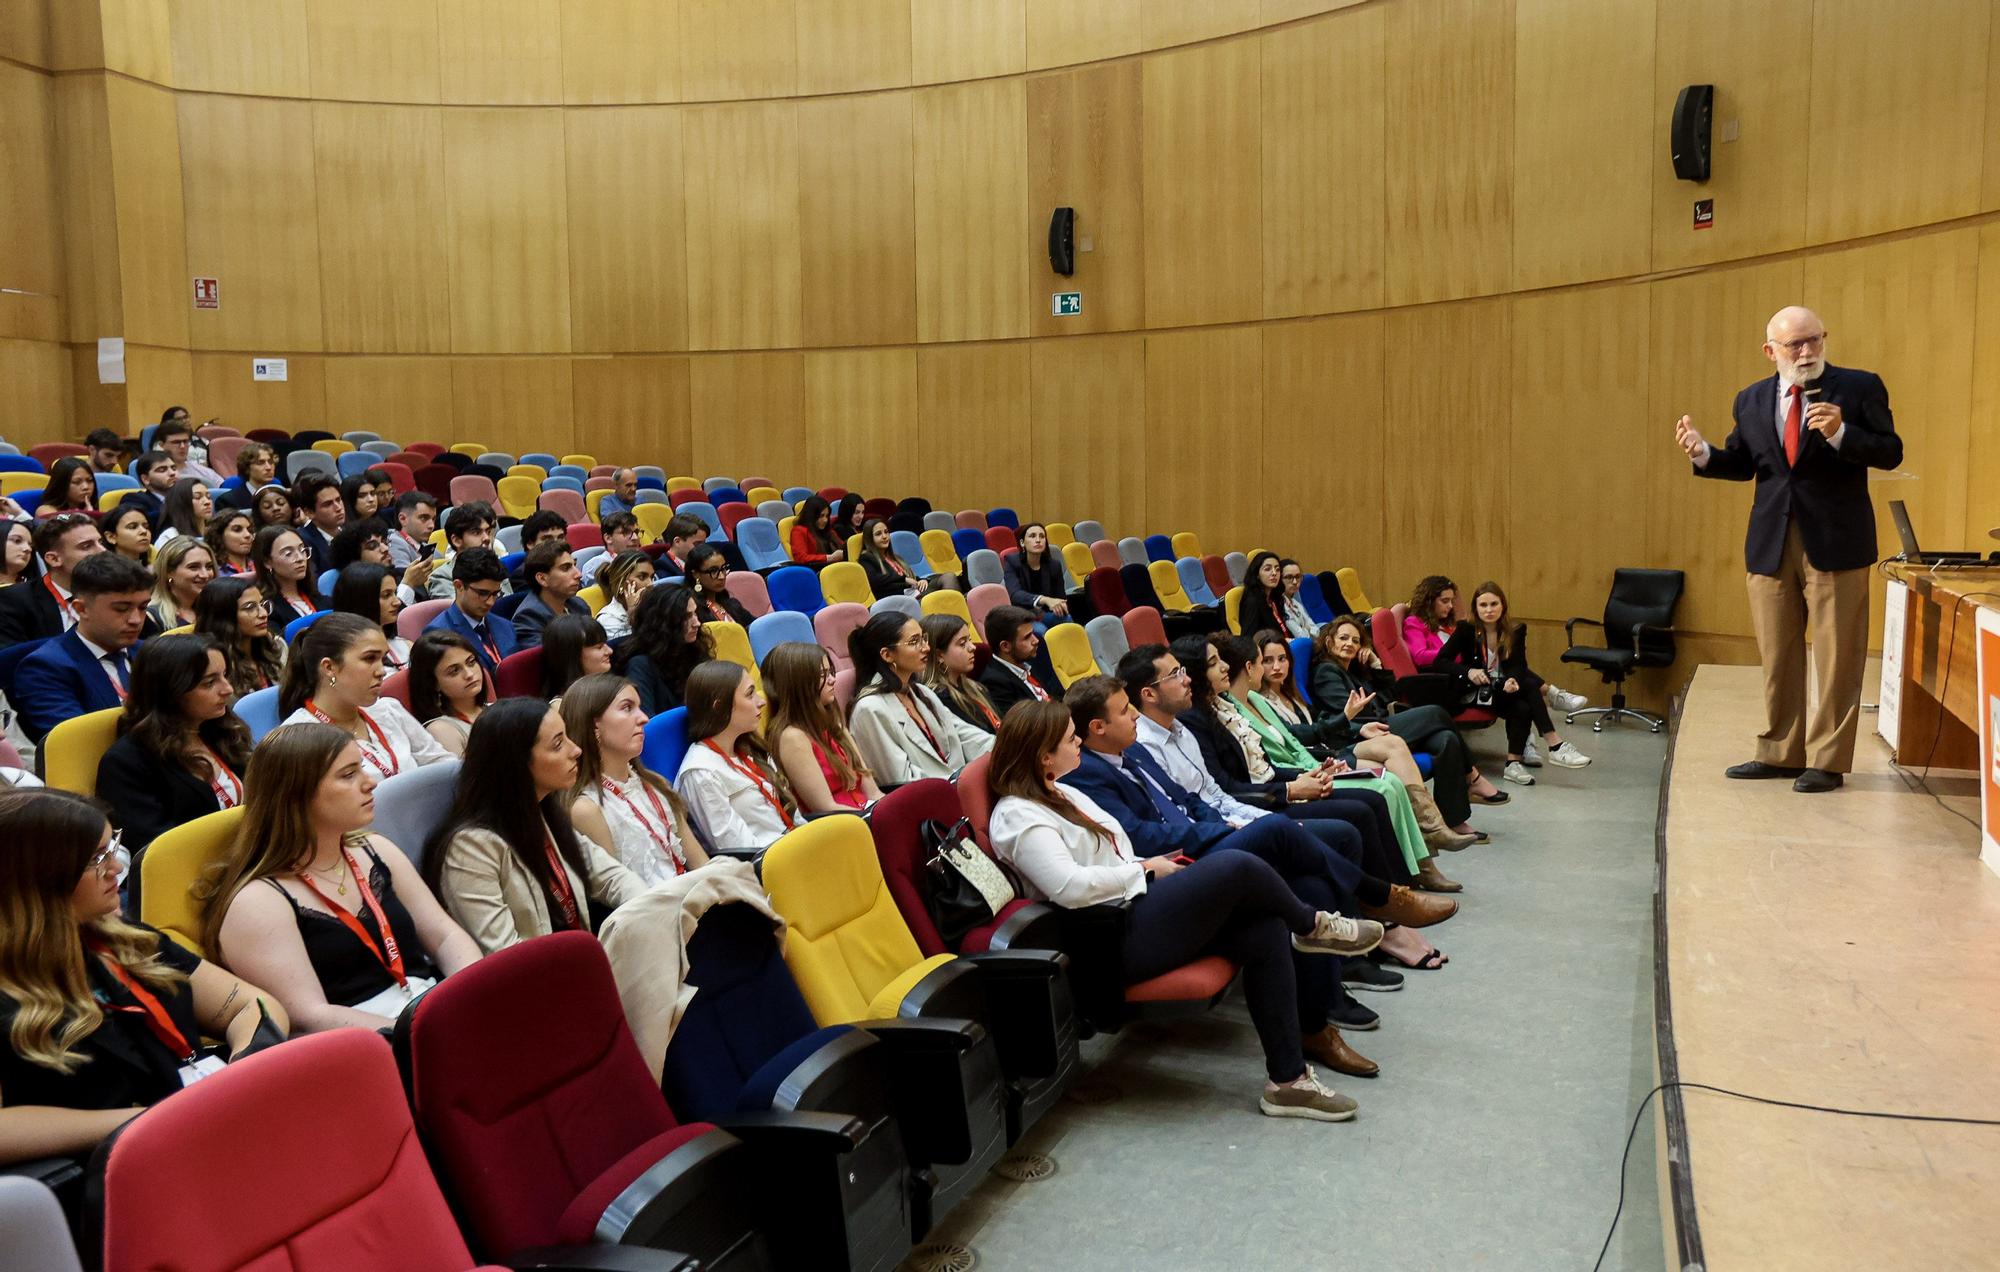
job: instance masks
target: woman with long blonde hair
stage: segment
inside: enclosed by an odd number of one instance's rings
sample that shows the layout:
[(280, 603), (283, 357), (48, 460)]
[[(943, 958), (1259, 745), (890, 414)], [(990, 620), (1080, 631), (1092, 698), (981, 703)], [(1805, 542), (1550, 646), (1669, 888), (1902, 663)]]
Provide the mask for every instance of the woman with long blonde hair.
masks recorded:
[(0, 1019), (10, 1046), (0, 1053), (0, 1166), (52, 1155), (82, 1155), (139, 1112), (182, 1088), (184, 1068), (212, 1072), (220, 1058), (203, 1047), (203, 1037), (221, 1038), (232, 1055), (248, 1045), (264, 1013), (281, 1032), (290, 1026), (286, 1015), (264, 990), (181, 948), (158, 931), (120, 918), (118, 881), (130, 861), (103, 814), (88, 799), (58, 790), (0, 790), (0, 935)]
[(155, 550), (153, 567), (155, 584), (149, 612), (163, 630), (194, 625), (197, 601), (202, 591), (216, 576), (213, 552), (201, 538), (181, 536), (170, 540)]
[(636, 687), (623, 677), (605, 673), (580, 677), (563, 697), (560, 709), (565, 730), (578, 748), (576, 780), (571, 793), (571, 818), (576, 830), (590, 838), (649, 887), (705, 865), (709, 859), (688, 824), (685, 806), (666, 779), (645, 766), (641, 759), (648, 716), (642, 709)]
[(929, 644), (929, 658), (923, 674), (923, 682), (947, 708), (963, 738), (970, 729), (975, 736), (990, 737), (997, 732), (1001, 716), (986, 689), (972, 673), (976, 663), (973, 633), (965, 620), (949, 613), (923, 616), (919, 624)]
[(802, 809), (810, 813), (864, 808), (882, 796), (846, 725), (835, 693), (835, 668), (831, 652), (816, 644), (785, 642), (768, 651), (761, 666), (762, 678), (772, 706), (764, 734)]

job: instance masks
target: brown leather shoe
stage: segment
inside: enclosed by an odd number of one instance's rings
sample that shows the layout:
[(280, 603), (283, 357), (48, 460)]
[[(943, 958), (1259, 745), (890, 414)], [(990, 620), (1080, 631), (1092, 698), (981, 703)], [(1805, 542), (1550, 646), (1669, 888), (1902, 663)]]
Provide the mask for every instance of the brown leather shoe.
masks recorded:
[(1347, 1076), (1372, 1078), (1379, 1074), (1379, 1065), (1348, 1046), (1337, 1027), (1328, 1026), (1322, 1030), (1303, 1039), (1303, 1051), (1308, 1060)]
[(1417, 890), (1436, 893), (1456, 893), (1462, 891), (1463, 885), (1446, 877), (1431, 858), (1425, 858), (1419, 864), (1419, 868), (1415, 881), (1411, 886)]
[(1363, 914), (1378, 921), (1396, 923), (1415, 928), (1425, 927), (1441, 922), (1455, 914), (1458, 908), (1457, 901), (1443, 897), (1420, 894), (1402, 885), (1391, 885), (1388, 903), (1382, 906), (1363, 906)]

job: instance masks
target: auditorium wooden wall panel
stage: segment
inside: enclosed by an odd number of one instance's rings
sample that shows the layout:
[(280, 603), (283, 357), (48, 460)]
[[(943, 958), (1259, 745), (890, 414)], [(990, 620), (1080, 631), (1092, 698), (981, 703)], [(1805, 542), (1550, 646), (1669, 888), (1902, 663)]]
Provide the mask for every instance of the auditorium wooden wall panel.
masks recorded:
[(453, 441), (475, 441), (497, 450), (517, 455), (530, 450), (546, 450), (559, 455), (574, 451), (577, 444), (574, 428), (574, 401), (570, 359), (566, 357), (458, 357), (450, 359), (453, 406)]
[[(156, 84), (172, 84), (172, 51), (170, 29), (170, 0), (98, 0), (98, 4), (84, 3), (67, 4), (58, 2), (51, 4), (52, 11), (97, 9), (97, 22), (83, 21), (78, 34), (101, 39), (101, 48), (81, 50), (87, 59), (80, 64), (87, 67), (98, 66)], [(101, 54), (100, 61), (92, 54)]]
[(307, 0), (307, 40), (312, 96), (323, 99), (381, 102), (436, 103), (442, 100), (437, 0)]
[(912, 50), (912, 81), (919, 85), (1022, 73), (1026, 68), (1026, 0), (909, 0)]
[(570, 104), (672, 103), (681, 99), (681, 6), (678, 0), (561, 0), (561, 33), (563, 68), (563, 100)]
[(912, 341), (917, 334), (914, 196), (912, 94), (900, 92), (825, 97), (797, 103), (801, 314), (800, 341), (809, 346), (891, 344)]
[(1147, 490), (1160, 492), (1160, 498), (1149, 498), (1144, 523), (1119, 526), (1120, 536), (1199, 528), (1205, 543), (1212, 540), (1246, 550), (1262, 543), (1266, 501), (1262, 328), (1243, 326), (1151, 334), (1146, 337), (1146, 429), (1142, 446), (1105, 453), (1104, 462), (1143, 472)]
[(1365, 0), (1262, 0), (1262, 22), (1266, 25), (1288, 22), (1318, 14), (1365, 3)]
[(797, 19), (794, 0), (681, 0), (681, 58), (683, 94), (688, 102), (786, 97), (798, 91)]
[(1261, 136), (1263, 315), (1281, 317), (1378, 307), (1382, 305), (1385, 197), (1385, 7), (1374, 6), (1336, 21), (1322, 21), (1264, 35), (1259, 41), (1262, 62)]
[(1982, 179), (1980, 209), (1985, 212), (2000, 209), (2000, 14), (1996, 14), (1993, 23), (1995, 30), (1990, 40), (1985, 80), (1985, 102), (1983, 139)]
[(1369, 586), (1386, 579), (1387, 561), (1383, 534), (1341, 510), (1380, 496), (1387, 480), (1384, 401), (1385, 319), (1382, 314), (1361, 314), (1269, 325), (1263, 329), (1262, 389), (1264, 430), (1261, 544), (1309, 563), (1314, 570), (1354, 566)]
[(1982, 135), (1992, 12), (1989, 4), (1971, 2), (1904, 6), (1873, 0), (1817, 0), (1812, 9), (1811, 83), (1832, 91), (1814, 91), (1808, 130), (1807, 237), (1813, 243), (1836, 241), (1969, 214), (1979, 207), (1983, 154)]
[(684, 164), (688, 206), (687, 235), (690, 346), (695, 349), (774, 348), (800, 344), (802, 325), (800, 196), (796, 112), (790, 103), (747, 103), (693, 107), (684, 112)]
[(1135, 333), (1032, 342), (1030, 384), (1030, 429), (1025, 450), (1035, 456), (1035, 505), (1047, 519), (1098, 518), (1115, 536), (1144, 532), (1147, 525), (1145, 338)]
[(460, 353), (559, 353), (571, 348), (563, 117), (556, 109), (461, 109), (444, 111), (445, 207), (450, 246), (452, 349)]
[[(1563, 617), (1599, 614), (1616, 566), (1674, 566), (1674, 554), (1655, 555), (1649, 548), (1647, 527), (1654, 521), (1652, 469), (1679, 466), (1670, 430), (1650, 414), (1648, 349), (1652, 343), (1651, 310), (1644, 286), (1620, 286), (1557, 291), (1514, 298), (1512, 317), (1510, 441), (1476, 440), (1474, 448), (1488, 453), (1504, 449), (1512, 457), (1502, 530), (1511, 546), (1512, 563), (1505, 574), (1490, 574), (1506, 588), (1515, 616)], [(1589, 551), (1579, 551), (1577, 537), (1557, 529), (1575, 517), (1588, 517)], [(1460, 577), (1462, 588), (1477, 587), (1478, 579)]]
[(314, 156), (318, 203), (318, 264), (326, 347), (333, 352), (398, 353), (446, 353), (452, 348), (451, 246), (446, 208), (443, 110), (433, 107), (321, 102), (314, 106)]
[(919, 488), (917, 380), (917, 352), (915, 348), (816, 350), (805, 353), (805, 447), (793, 453), (814, 485), (835, 484), (866, 492), (909, 491)]
[(12, 4), (0, 8), (0, 58), (9, 58), (36, 68), (49, 69), (54, 65), (50, 17), (46, 4), (37, 2)]
[(1198, 322), (1244, 321), (1260, 316), (1263, 303), (1262, 240), (1250, 227), (1262, 224), (1260, 105), (1261, 66), (1258, 41), (1246, 39), (1193, 47), (1150, 57), (1144, 61), (1142, 111), (1145, 237), (1145, 316), (1149, 327), (1166, 327)]
[(323, 347), (318, 215), (312, 102), (246, 96), (183, 94), (177, 96), (189, 274), (217, 278), (220, 308), (192, 310), (191, 278), (178, 279), (193, 348), (204, 349), (320, 351)]
[(1030, 348), (1026, 342), (932, 345), (918, 349), (918, 437), (945, 439), (942, 445), (916, 447), (919, 481), (912, 491), (954, 508), (1014, 506), (1023, 519), (1055, 517), (1038, 502), (1035, 475), (1039, 456), (1021, 441), (1030, 436)]
[(187, 268), (181, 161), (174, 95), (165, 89), (110, 75), (106, 79), (112, 178), (116, 213), (125, 339), (184, 351), (188, 346), (192, 278)]
[(56, 82), (53, 77), (19, 66), (0, 62), (0, 170), (8, 174), (6, 198), (0, 200), (0, 337), (19, 337), (58, 342), (64, 336), (61, 300), (65, 287), (56, 111)]
[[(1030, 210), (1036, 219), (1062, 205), (1078, 209), (1077, 243), (1089, 238), (1093, 250), (1077, 252), (1073, 277), (1055, 275), (1043, 256), (1028, 266), (1030, 280), (1027, 301), (1031, 333), (1040, 336), (1135, 329), (1145, 323), (1145, 234), (1142, 117), (1142, 67), (1135, 59), (1032, 78), (1027, 85)], [(1085, 302), (1081, 316), (1057, 318), (1050, 311), (1050, 293), (1060, 290), (1082, 290)]]
[(80, 342), (123, 333), (123, 304), (107, 91), (108, 76), (100, 73), (59, 76), (53, 80), (53, 96), (60, 238), (63, 244), (61, 289), (67, 340)]
[[(194, 361), (186, 349), (161, 349), (148, 345), (127, 344), (125, 348), (125, 427), (135, 433), (149, 424), (157, 424), (169, 406), (184, 406), (194, 400)], [(94, 368), (91, 378), (96, 379)]]
[(675, 108), (652, 106), (568, 111), (564, 115), (572, 337), (576, 351), (639, 351), (684, 349), (687, 342), (686, 240), (681, 113)]
[(1263, 23), (1263, 0), (1141, 0), (1141, 39), (1143, 48), (1151, 50), (1211, 39), (1254, 29)]
[(1604, 0), (1585, 6), (1562, 0), (1515, 0), (1512, 288), (1521, 289), (1640, 274), (1648, 270), (1651, 246), (1651, 172), (1668, 159), (1653, 149), (1652, 78), (1656, 0)]
[(437, 0), (443, 102), (476, 105), (522, 105), (557, 104), (563, 100), (563, 69), (560, 14), (557, 0)]
[[(74, 418), (75, 406), (69, 355), (63, 345), (53, 341), (0, 338), (0, 403), (5, 403), (9, 414), (8, 436), (16, 436), (27, 430), (51, 436), (71, 432), (59, 423)], [(123, 422), (115, 417), (103, 421), (115, 427)]]
[(1080, 4), (1073, 0), (1026, 0), (1026, 31), (1027, 65), (1030, 70), (1081, 64), (1126, 56), (1141, 51), (1141, 0), (1100, 0), (1096, 3)]
[(2000, 491), (2000, 429), (1993, 426), (2000, 417), (2000, 224), (1989, 223), (1979, 226), (1979, 264), (1973, 334), (1975, 340), (1970, 415), (1970, 441), (1965, 464), (1968, 497), (1965, 523), (1954, 537), (1960, 544), (1992, 551), (1997, 546), (1987, 533), (2000, 525), (2000, 501), (1993, 492)]
[(571, 364), (576, 442), (606, 462), (647, 462), (665, 466), (677, 476), (685, 473), (691, 450), (689, 409), (690, 359), (684, 356), (578, 357)]
[(434, 441), (447, 446), (458, 440), (455, 429), (451, 358), (441, 357), (336, 356), (325, 359), (323, 374), (327, 421), (349, 429), (368, 429), (402, 442)]
[(796, 6), (798, 63), (797, 91), (800, 95), (850, 92), (910, 86), (912, 69), (911, 0), (809, 0)]
[[(75, 424), (101, 425), (121, 430), (129, 423), (127, 384), (100, 384), (95, 345), (87, 345), (66, 345), (72, 407), (75, 413)], [(48, 430), (42, 440), (69, 441), (78, 439), (89, 428), (67, 427)], [(149, 422), (158, 421), (157, 411)]]
[[(172, 59), (172, 85), (186, 91), (301, 97), (311, 96), (306, 0), (168, 0), (168, 20)], [(89, 0), (62, 0), (75, 3)]]
[(1395, 306), (1506, 291), (1511, 276), (1514, 73), (1512, 0), (1399, 0), (1387, 8), (1386, 177), (1387, 186), (1385, 296)]
[[(1810, 80), (1811, 8), (1805, 5), (1745, 5), (1732, 0), (1673, 0), (1658, 9), (1654, 108), (1655, 156), (1668, 155), (1671, 112), (1681, 87), (1699, 83), (1715, 84), (1713, 176), (1701, 186), (1675, 179), (1669, 162), (1654, 167), (1653, 268), (1661, 270), (1782, 251), (1804, 241), (1808, 146), (1802, 143), (1816, 113), (1805, 99)], [(1692, 202), (1711, 198), (1716, 202), (1714, 225), (1696, 232), (1692, 227)], [(1739, 140), (1729, 144), (1720, 140), (1729, 122), (1739, 124)]]
[(782, 471), (765, 473), (785, 482), (802, 480), (806, 447), (804, 354), (794, 351), (697, 356), (690, 361), (690, 475), (744, 474), (768, 467)]
[[(327, 427), (324, 357), (316, 353), (277, 350), (286, 356), (288, 379), (278, 382), (257, 382), (252, 375), (253, 354), (237, 352), (195, 352), (191, 354), (192, 401), (186, 404), (203, 419), (214, 417), (234, 427), (273, 427), (294, 430)], [(335, 433), (351, 427), (374, 428), (372, 423), (351, 424), (341, 419)]]
[[(931, 88), (915, 94), (915, 240), (916, 338), (927, 342), (1019, 337), (1028, 334), (1026, 299), (1031, 256), (1037, 255), (1029, 208), (1026, 87), (1016, 78)], [(884, 210), (883, 219), (894, 220), (893, 210)]]

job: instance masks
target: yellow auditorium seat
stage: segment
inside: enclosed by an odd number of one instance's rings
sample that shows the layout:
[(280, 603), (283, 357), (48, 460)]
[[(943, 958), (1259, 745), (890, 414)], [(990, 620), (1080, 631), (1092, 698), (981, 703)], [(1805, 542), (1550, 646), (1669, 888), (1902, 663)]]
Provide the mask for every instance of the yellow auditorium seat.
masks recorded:
[(767, 486), (758, 486), (745, 491), (746, 500), (753, 508), (766, 501), (782, 499), (782, 493), (778, 488)]
[(925, 615), (946, 614), (960, 618), (971, 630), (975, 641), (983, 641), (983, 633), (974, 622), (964, 594), (950, 589), (937, 589), (924, 594), (920, 601), (920, 608)]
[(1096, 565), (1088, 546), (1073, 540), (1061, 546), (1062, 560), (1073, 579), (1080, 587), (1096, 567)]
[(965, 568), (957, 555), (950, 535), (943, 530), (925, 530), (920, 535), (920, 542), (927, 561), (935, 572), (962, 576)]
[(588, 492), (584, 496), (589, 520), (594, 523), (601, 522), (602, 518), (600, 504), (605, 497), (613, 492), (607, 488)]
[(1372, 613), (1377, 607), (1367, 596), (1361, 585), (1358, 574), (1352, 567), (1339, 567), (1335, 573), (1343, 596), (1353, 612), (1365, 614)]
[(123, 708), (113, 707), (70, 718), (52, 728), (43, 742), (45, 777), (48, 785), (87, 796), (94, 796), (99, 761), (117, 738), (117, 723)]
[(1204, 554), (1199, 539), (1193, 532), (1178, 532), (1171, 537), (1172, 549), (1177, 557), (1193, 557), (1199, 560)]
[(463, 455), (475, 459), (482, 455), (490, 452), (491, 448), (482, 443), (470, 442), (458, 442), (449, 447), (451, 452)]
[(577, 593), (577, 597), (588, 605), (593, 617), (600, 613), (609, 601), (601, 585), (593, 584), (582, 589)]
[(200, 941), (202, 903), (190, 893), (192, 888), (204, 876), (210, 866), (227, 858), (244, 814), (241, 807), (217, 811), (159, 834), (139, 858), (141, 921), (160, 930), (189, 951), (206, 956)]
[(597, 467), (598, 462), (594, 455), (582, 454), (569, 454), (561, 457), (561, 463), (565, 465), (574, 465), (588, 470)]
[(103, 493), (98, 498), (97, 502), (100, 512), (109, 512), (116, 508), (127, 496), (134, 496), (142, 493), (141, 489), (131, 488), (124, 488)]
[(787, 559), (791, 559), (792, 554), (791, 539), (791, 532), (797, 521), (797, 516), (791, 516), (780, 519), (778, 524), (779, 544)]
[(432, 532), (430, 539), (432, 546), (439, 552), (444, 552), (449, 548), (445, 528), (439, 527)]
[(1077, 622), (1056, 623), (1048, 627), (1044, 638), (1052, 665), (1065, 690), (1081, 679), (1099, 672), (1085, 628)]
[(535, 512), (540, 491), (539, 481), (530, 477), (510, 475), (499, 479), (495, 484), (504, 514), (517, 520), (524, 520)]
[(845, 543), (845, 561), (852, 563), (858, 563), (860, 559), (861, 547), (861, 537), (858, 532), (847, 536)]
[(1229, 631), (1234, 634), (1241, 635), (1240, 618), (1240, 608), (1244, 587), (1238, 586), (1228, 590), (1223, 601), (1223, 608)]
[(536, 482), (538, 487), (549, 475), (548, 470), (542, 466), (537, 464), (517, 463), (508, 468), (507, 475), (529, 478)]
[(819, 573), (822, 592), (828, 604), (855, 603), (865, 606), (872, 605), (875, 599), (863, 567), (851, 561), (830, 563)]
[(762, 692), (761, 675), (744, 627), (732, 621), (709, 621), (702, 624), (702, 629), (710, 638), (716, 659), (733, 662), (747, 670), (760, 693)]
[(312, 449), (335, 456), (353, 452), (356, 448), (353, 443), (340, 439), (323, 439), (312, 443)]
[(1054, 548), (1059, 550), (1076, 541), (1073, 527), (1070, 523), (1060, 522), (1052, 522), (1045, 525), (1049, 544)]
[(169, 636), (193, 634), (195, 630), (194, 624), (184, 624), (161, 632), (161, 636)]
[(645, 539), (649, 542), (657, 540), (673, 517), (673, 511), (668, 505), (650, 503), (637, 505), (633, 511), (640, 524)]
[[(39, 492), (45, 489), (50, 478), (45, 474), (29, 472), (0, 472), (0, 495), (11, 496), (24, 492)], [(33, 514), (33, 507), (25, 507), (24, 511)]]
[(1149, 577), (1163, 605), (1171, 612), (1191, 612), (1195, 605), (1185, 591), (1173, 562), (1167, 561), (1151, 561), (1148, 566)]
[(701, 481), (693, 477), (685, 476), (669, 476), (666, 481), (666, 491), (670, 495), (687, 490), (699, 490), (703, 489)]

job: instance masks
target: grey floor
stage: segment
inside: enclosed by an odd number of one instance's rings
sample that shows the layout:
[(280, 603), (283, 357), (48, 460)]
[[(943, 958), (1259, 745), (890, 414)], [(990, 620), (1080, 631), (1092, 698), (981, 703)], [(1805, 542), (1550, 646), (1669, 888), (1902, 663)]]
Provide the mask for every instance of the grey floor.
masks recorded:
[[(1057, 1173), (1032, 1185), (989, 1180), (933, 1236), (972, 1246), (981, 1269), (1376, 1267), (1404, 1269), (1590, 1269), (1617, 1204), (1619, 1156), (1638, 1101), (1652, 1086), (1651, 902), (1654, 816), (1666, 737), (1629, 725), (1575, 738), (1597, 762), (1578, 773), (1543, 767), (1540, 782), (1503, 807), (1475, 810), (1495, 842), (1444, 858), (1446, 872), (1466, 884), (1461, 913), (1427, 933), (1454, 961), (1438, 973), (1410, 972), (1403, 992), (1360, 996), (1382, 1016), (1382, 1028), (1350, 1039), (1384, 1069), (1376, 1080), (1336, 1080), (1362, 1107), (1355, 1122), (1335, 1125), (1265, 1118), (1255, 1110), (1263, 1069), (1240, 998), (1199, 1020), (1141, 1027), (1085, 1043), (1089, 1091), (1109, 1102), (1063, 1101), (1021, 1145), (1053, 1156)], [(1664, 1263), (1650, 1111), (1633, 1146), (1625, 1210), (1604, 1267), (1658, 1270)], [(1475, 751), (1488, 751), (1500, 739), (1475, 737)]]

